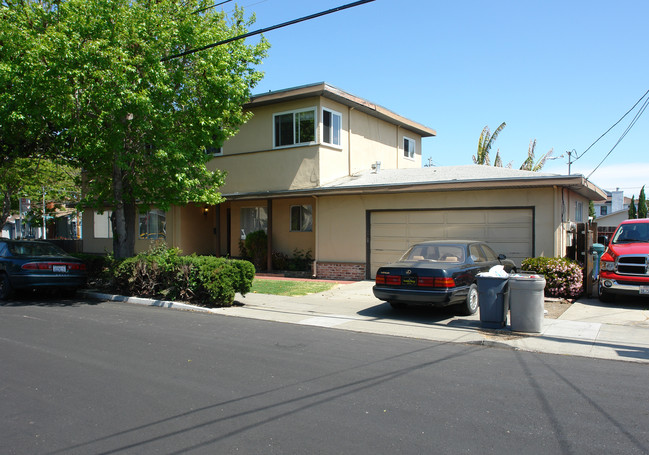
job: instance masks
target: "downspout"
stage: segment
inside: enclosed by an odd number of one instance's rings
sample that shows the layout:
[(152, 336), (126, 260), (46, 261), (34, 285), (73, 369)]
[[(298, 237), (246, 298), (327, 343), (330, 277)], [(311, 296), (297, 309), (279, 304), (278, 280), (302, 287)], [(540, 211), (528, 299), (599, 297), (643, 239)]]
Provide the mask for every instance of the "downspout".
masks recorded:
[(312, 270), (312, 277), (315, 278), (317, 277), (317, 265), (319, 257), (319, 230), (318, 226), (319, 214), (319, 199), (317, 195), (312, 195), (312, 197), (315, 201), (315, 208), (314, 212), (315, 216), (315, 221), (313, 224), (313, 229), (315, 229), (315, 235), (314, 242), (315, 240), (314, 251), (314, 258)]
[(348, 148), (347, 152), (348, 156), (348, 176), (352, 175), (351, 169), (352, 165), (351, 166), (352, 143), (352, 123), (351, 118), (353, 109), (355, 108), (350, 106), (349, 108), (348, 106)]
[(400, 127), (398, 124), (396, 127), (396, 162), (395, 169), (399, 169), (399, 133)]

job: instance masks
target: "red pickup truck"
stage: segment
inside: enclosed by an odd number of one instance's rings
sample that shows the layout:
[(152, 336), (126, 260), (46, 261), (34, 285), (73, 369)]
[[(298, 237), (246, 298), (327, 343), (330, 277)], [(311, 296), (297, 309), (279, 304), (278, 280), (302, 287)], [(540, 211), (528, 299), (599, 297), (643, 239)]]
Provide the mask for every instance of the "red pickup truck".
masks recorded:
[(649, 219), (631, 219), (622, 222), (617, 228), (608, 246), (600, 260), (600, 270), (598, 290), (599, 299), (604, 302), (613, 301), (616, 295), (644, 295), (649, 296)]

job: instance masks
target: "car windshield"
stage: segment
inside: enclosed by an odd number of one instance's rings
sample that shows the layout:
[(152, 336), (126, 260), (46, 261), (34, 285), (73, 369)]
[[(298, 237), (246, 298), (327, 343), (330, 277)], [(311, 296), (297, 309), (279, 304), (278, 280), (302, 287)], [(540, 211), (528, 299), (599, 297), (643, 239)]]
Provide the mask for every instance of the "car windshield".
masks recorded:
[(424, 261), (447, 262), (464, 262), (465, 258), (464, 247), (457, 245), (451, 245), (439, 244), (433, 245), (419, 244), (412, 247), (403, 255), (400, 261)]
[(613, 244), (628, 243), (649, 242), (649, 223), (633, 223), (631, 224), (624, 224), (619, 227), (612, 241)]
[(56, 256), (67, 255), (64, 251), (53, 245), (48, 243), (24, 242), (14, 242), (7, 244), (12, 255), (17, 256), (34, 257), (39, 256)]

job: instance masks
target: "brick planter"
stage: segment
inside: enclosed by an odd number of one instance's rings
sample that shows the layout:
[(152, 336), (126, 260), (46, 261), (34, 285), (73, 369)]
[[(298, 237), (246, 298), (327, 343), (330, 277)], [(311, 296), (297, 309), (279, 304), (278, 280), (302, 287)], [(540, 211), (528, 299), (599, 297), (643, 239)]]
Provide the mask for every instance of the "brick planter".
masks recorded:
[(316, 267), (316, 274), (317, 278), (322, 279), (353, 281), (361, 281), (366, 279), (366, 267), (364, 263), (329, 262), (317, 262)]

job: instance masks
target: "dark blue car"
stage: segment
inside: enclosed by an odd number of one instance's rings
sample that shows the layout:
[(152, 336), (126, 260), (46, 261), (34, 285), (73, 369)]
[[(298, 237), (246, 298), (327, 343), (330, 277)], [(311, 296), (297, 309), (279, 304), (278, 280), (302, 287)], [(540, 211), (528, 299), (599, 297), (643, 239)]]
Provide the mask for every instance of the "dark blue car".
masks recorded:
[(488, 271), (494, 266), (501, 265), (508, 273), (516, 270), (514, 262), (506, 259), (504, 254), (497, 255), (485, 242), (462, 240), (424, 241), (413, 246), (396, 262), (388, 264), (379, 268), (376, 275), (376, 282), (372, 292), (377, 298), (389, 302), (395, 309), (408, 305), (433, 306), (438, 307), (457, 305), (461, 313), (467, 315), (474, 314), (478, 307), (477, 274)]
[(87, 274), (85, 265), (82, 260), (71, 256), (56, 246), (46, 241), (18, 240), (0, 239), (0, 299), (7, 299), (14, 290), (39, 289), (48, 288), (60, 289), (72, 293), (86, 284)]

